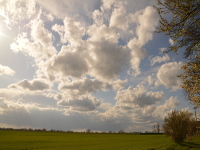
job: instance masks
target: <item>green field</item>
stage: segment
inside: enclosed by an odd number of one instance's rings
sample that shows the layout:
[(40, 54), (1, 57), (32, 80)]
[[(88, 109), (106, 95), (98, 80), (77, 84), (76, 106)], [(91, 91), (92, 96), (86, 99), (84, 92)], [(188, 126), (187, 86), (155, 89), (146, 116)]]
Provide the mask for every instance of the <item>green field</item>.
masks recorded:
[(56, 132), (22, 131), (16, 131), (0, 130), (0, 150), (58, 150), (158, 150), (171, 150), (175, 149), (184, 150), (191, 149), (189, 150), (196, 149), (200, 149), (200, 136), (195, 136), (192, 141), (186, 142), (182, 145), (173, 144), (169, 138), (163, 135), (145, 135), (123, 134), (96, 134), (72, 133)]

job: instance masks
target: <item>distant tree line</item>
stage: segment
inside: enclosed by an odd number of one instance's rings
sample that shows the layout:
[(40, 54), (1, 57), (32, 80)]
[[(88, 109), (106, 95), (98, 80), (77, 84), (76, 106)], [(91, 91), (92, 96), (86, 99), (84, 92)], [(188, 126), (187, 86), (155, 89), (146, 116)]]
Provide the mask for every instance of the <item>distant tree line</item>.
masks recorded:
[(126, 132), (123, 130), (115, 131), (117, 132), (111, 131), (107, 131), (109, 132), (103, 131), (92, 131), (91, 129), (87, 129), (84, 131), (78, 131), (68, 130), (66, 131), (62, 130), (58, 130), (52, 129), (48, 130), (44, 128), (40, 129), (24, 128), (17, 128), (19, 129), (15, 128), (6, 128), (2, 127), (4, 128), (0, 128), (0, 130), (9, 130), (24, 131), (34, 131), (49, 132), (58, 132), (73, 133), (79, 133), (94, 134), (98, 134), (96, 133), (101, 134), (101, 133), (104, 134), (124, 134), (122, 133), (131, 134), (139, 134), (142, 132)]
[(102, 132), (92, 131), (91, 129), (87, 129), (84, 131), (78, 131), (68, 130), (66, 131), (62, 130), (58, 130), (52, 129), (48, 130), (44, 128), (40, 129), (26, 128), (10, 128), (0, 127), (0, 130), (9, 130), (24, 131), (36, 131), (51, 132), (59, 132), (74, 133), (128, 133), (123, 131), (124, 130), (120, 130), (116, 132), (111, 131), (107, 132), (103, 131)]

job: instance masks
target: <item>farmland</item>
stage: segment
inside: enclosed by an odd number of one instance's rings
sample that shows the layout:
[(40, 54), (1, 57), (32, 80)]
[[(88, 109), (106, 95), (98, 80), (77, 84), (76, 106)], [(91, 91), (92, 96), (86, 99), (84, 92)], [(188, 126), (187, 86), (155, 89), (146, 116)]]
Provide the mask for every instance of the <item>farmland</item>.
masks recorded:
[(96, 134), (92, 133), (88, 134), (84, 133), (76, 133), (54, 132), (30, 131), (20, 131), (0, 130), (0, 150), (32, 150), (36, 149), (41, 150), (81, 150), (131, 150), (171, 150), (176, 149), (183, 150), (187, 150), (192, 149), (190, 150), (200, 149), (200, 136), (195, 136), (192, 141), (188, 141), (181, 145), (177, 145), (173, 143), (170, 139), (164, 135), (145, 135), (123, 134), (116, 134), (100, 133)]

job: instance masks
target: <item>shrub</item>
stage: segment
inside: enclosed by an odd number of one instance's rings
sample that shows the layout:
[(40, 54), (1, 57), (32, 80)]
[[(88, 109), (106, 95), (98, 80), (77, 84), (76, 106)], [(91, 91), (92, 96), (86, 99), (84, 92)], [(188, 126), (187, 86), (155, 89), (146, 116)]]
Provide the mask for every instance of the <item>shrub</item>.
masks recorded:
[(190, 113), (187, 111), (176, 111), (176, 110), (169, 113), (167, 117), (165, 117), (163, 126), (163, 130), (166, 135), (170, 136), (175, 143), (181, 144), (186, 138), (190, 136), (191, 137), (195, 130), (195, 121), (192, 117), (192, 113)]

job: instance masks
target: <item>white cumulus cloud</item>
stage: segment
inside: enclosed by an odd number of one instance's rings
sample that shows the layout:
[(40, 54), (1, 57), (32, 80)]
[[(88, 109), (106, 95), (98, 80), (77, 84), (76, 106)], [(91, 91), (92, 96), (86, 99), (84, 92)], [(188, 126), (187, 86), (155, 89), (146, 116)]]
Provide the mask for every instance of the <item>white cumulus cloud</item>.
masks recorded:
[(137, 76), (138, 75), (141, 73), (140, 70), (139, 66), (142, 59), (144, 59), (147, 55), (147, 51), (142, 47), (153, 38), (153, 31), (154, 31), (156, 26), (158, 23), (158, 17), (154, 8), (149, 6), (150, 7), (146, 7), (143, 11), (141, 11), (135, 16), (133, 16), (138, 18), (134, 20), (138, 21), (138, 25), (136, 29), (136, 33), (137, 37), (135, 37), (131, 40), (129, 41), (128, 46), (131, 51), (132, 57), (131, 63), (132, 65), (132, 69), (135, 71), (133, 75)]
[(170, 63), (166, 63), (162, 65), (158, 71), (157, 76), (160, 82), (167, 88), (173, 88), (171, 89), (175, 90), (180, 88), (181, 80), (179, 77), (176, 76), (180, 75), (183, 72), (181, 68), (182, 64), (183, 66), (182, 62), (168, 62)]
[(126, 30), (128, 27), (128, 16), (126, 14), (126, 10), (122, 3), (119, 3), (117, 7), (113, 10), (110, 20), (110, 24), (109, 25), (110, 27), (114, 27), (119, 29)]
[(11, 75), (11, 76), (15, 74), (15, 71), (8, 67), (9, 66), (4, 66), (0, 64), (0, 75)]

